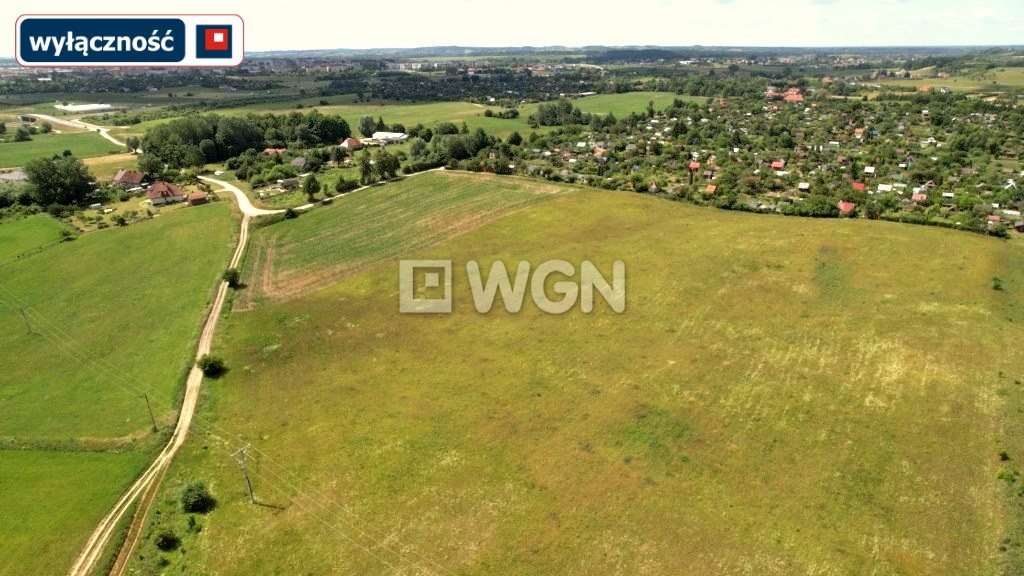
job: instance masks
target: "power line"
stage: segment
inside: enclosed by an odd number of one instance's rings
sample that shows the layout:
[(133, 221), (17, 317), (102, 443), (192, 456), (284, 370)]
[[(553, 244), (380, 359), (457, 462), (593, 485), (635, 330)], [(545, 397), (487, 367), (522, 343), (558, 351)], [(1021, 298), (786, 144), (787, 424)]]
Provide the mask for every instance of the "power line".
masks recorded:
[[(36, 319), (43, 329), (49, 329), (52, 334), (38, 333), (62, 352), (78, 360), (99, 377), (113, 376), (114, 384), (126, 392), (135, 395), (132, 389), (138, 390), (139, 384), (122, 373), (118, 367), (105, 360), (98, 360), (86, 352), (82, 352), (82, 347), (69, 335), (36, 310), (27, 306), (28, 314)], [(401, 551), (393, 549), (386, 543), (376, 538), (334, 512), (325, 504), (302, 490), (301, 484), (291, 483), (272, 469), (267, 469), (275, 478), (296, 492), (295, 497), (289, 496), (287, 491), (277, 486), (270, 480), (256, 472), (255, 476), (261, 479), (292, 502), (300, 506), (312, 516), (367, 552), (367, 548), (320, 516), (308, 510), (306, 506), (315, 505), (337, 518), (365, 538), (398, 557), (401, 561), (414, 567), (421, 572), (432, 572), (402, 555)], [(214, 433), (214, 428), (232, 436), (239, 437), (199, 415), (194, 413), (192, 423), (221, 442), (228, 441)], [(299, 481), (298, 476), (257, 448), (248, 445), (240, 451), (245, 459), (245, 449), (251, 449), (272, 464)], [(337, 503), (328, 497), (328, 501), (385, 538), (392, 538), (388, 534)], [(411, 546), (415, 554), (448, 575), (453, 573)], [(0, 292), (6, 293), (8, 298), (19, 304), (23, 312), (27, 309), (15, 294), (0, 284)], [(247, 465), (243, 464), (251, 501), (255, 503)], [(376, 558), (395, 570), (394, 565), (371, 553)], [(220, 449), (234, 458), (239, 452), (233, 453)], [(4, 303), (2, 293), (0, 293), (0, 303)], [(148, 394), (143, 392), (144, 397), (148, 403)], [(156, 423), (150, 408), (151, 420)], [(304, 499), (305, 505), (300, 501), (300, 497)]]

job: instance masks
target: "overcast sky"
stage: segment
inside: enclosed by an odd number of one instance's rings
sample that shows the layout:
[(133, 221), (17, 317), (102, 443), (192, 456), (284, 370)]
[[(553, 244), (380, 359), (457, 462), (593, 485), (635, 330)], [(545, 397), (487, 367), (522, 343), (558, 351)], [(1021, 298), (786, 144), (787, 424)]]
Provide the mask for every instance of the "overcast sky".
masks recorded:
[(296, 49), (408, 47), (444, 45), (484, 46), (561, 45), (565, 46), (654, 44), (661, 45), (820, 46), (965, 45), (1024, 44), (1024, 0), (639, 0), (609, 1), (523, 0), (485, 3), (472, 0), (317, 0), (301, 2), (254, 0), (247, 2), (216, 0), (183, 0), (146, 2), (114, 0), (35, 0), (31, 3), (4, 1), (0, 8), (8, 25), (0, 24), (0, 55), (13, 56), (13, 23), (22, 12), (57, 14), (80, 13), (157, 13), (162, 5), (168, 13), (238, 13), (246, 22), (245, 39), (247, 52)]

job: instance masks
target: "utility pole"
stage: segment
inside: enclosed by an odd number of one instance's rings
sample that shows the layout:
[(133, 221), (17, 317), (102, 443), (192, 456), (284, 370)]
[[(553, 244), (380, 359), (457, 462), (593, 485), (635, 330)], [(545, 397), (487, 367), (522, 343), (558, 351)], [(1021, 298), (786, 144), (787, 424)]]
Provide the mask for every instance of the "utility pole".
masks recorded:
[(24, 307), (20, 307), (20, 312), (26, 325), (27, 329), (27, 335), (36, 335), (32, 328), (31, 324), (26, 314)]
[(148, 393), (144, 392), (144, 396), (151, 419), (152, 427), (152, 431), (155, 432), (158, 430), (154, 415), (151, 406), (150, 401), (148, 397)]
[(234, 453), (238, 459), (244, 474), (250, 498), (251, 504), (255, 505), (256, 504), (253, 492), (251, 481), (248, 473), (246, 451), (251, 445), (248, 444)]

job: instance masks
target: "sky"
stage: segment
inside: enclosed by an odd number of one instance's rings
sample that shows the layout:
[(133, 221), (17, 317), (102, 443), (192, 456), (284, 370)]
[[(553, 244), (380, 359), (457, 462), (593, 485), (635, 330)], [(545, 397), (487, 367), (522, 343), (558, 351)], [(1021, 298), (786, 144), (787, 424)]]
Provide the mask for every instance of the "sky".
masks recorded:
[(102, 13), (159, 13), (161, 4), (171, 14), (237, 13), (245, 20), (245, 51), (404, 47), (448, 45), (474, 46), (693, 45), (718, 46), (874, 46), (989, 45), (1024, 44), (1024, 0), (628, 0), (624, 1), (528, 0), (483, 3), (477, 0), (412, 0), (271, 2), (267, 1), (179, 0), (164, 3), (115, 0), (35, 0), (31, 3), (0, 1), (0, 10), (7, 25), (0, 23), (0, 56), (13, 56), (13, 24), (29, 5), (32, 13), (49, 14)]

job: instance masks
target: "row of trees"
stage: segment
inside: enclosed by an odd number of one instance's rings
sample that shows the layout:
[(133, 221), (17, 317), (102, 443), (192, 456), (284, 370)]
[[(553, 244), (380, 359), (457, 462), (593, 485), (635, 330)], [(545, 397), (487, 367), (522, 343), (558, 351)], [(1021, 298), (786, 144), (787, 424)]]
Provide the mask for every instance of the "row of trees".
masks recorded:
[(308, 147), (334, 144), (352, 134), (348, 123), (339, 116), (321, 114), (315, 110), (307, 114), (293, 112), (286, 115), (262, 114), (250, 114), (243, 117), (223, 116), (214, 114), (190, 116), (156, 126), (147, 132), (141, 143), (142, 148), (172, 168), (199, 166), (237, 156), (249, 149), (261, 150), (266, 147), (286, 146)]

